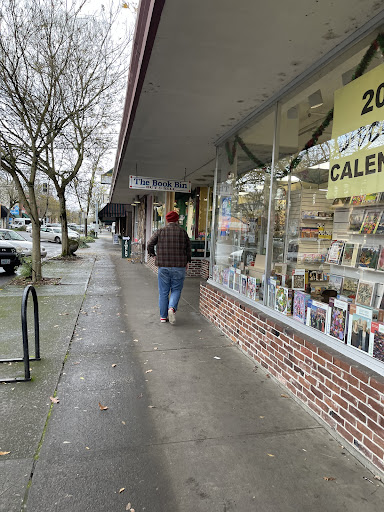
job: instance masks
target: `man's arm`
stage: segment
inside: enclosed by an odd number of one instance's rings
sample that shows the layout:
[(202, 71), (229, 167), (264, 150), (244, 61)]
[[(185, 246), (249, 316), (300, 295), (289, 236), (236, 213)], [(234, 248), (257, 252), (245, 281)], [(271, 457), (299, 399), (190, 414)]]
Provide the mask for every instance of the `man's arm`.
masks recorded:
[(153, 256), (152, 257), (156, 256), (154, 248), (158, 241), (158, 232), (156, 231), (153, 235), (149, 241), (147, 245), (147, 249), (149, 256)]

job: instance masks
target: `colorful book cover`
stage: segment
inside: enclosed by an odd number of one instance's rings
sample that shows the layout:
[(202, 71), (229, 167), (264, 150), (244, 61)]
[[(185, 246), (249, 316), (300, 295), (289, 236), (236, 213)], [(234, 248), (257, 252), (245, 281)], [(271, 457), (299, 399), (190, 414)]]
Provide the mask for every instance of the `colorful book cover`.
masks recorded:
[(241, 274), (241, 285), (240, 290), (242, 295), (247, 296), (247, 276), (243, 274)]
[(285, 315), (292, 315), (292, 290), (288, 288), (281, 286), (276, 286), (275, 306), (275, 310)]
[(223, 271), (223, 285), (230, 287), (229, 286), (229, 280), (230, 270), (229, 268), (225, 268)]
[(248, 276), (247, 285), (247, 297), (251, 299), (252, 300), (256, 300), (256, 278), (254, 277)]
[(378, 258), (377, 270), (382, 271), (384, 271), (384, 245), (382, 248), (381, 246), (380, 252)]
[(229, 281), (228, 285), (230, 289), (232, 289), (234, 288), (234, 284), (235, 268), (231, 267), (229, 270)]
[(235, 269), (233, 284), (233, 290), (237, 292), (240, 292), (241, 272), (239, 269)]
[(328, 289), (334, 290), (338, 292), (336, 293), (340, 293), (342, 287), (343, 277), (338, 275), (332, 274), (330, 274), (329, 279)]
[(349, 217), (349, 231), (359, 233), (362, 226), (364, 220), (365, 214), (364, 210), (357, 210), (353, 211), (352, 212)]
[(335, 264), (339, 264), (341, 260), (342, 255), (345, 243), (346, 242), (342, 241), (333, 240), (328, 250), (327, 261), (329, 263)]
[(338, 299), (334, 298), (330, 298), (329, 304), (330, 308), (329, 322), (329, 326), (328, 333), (343, 343), (345, 340), (347, 329), (347, 323), (348, 303)]
[(367, 194), (365, 195), (364, 204), (373, 204), (377, 202), (379, 197), (379, 194), (377, 193), (373, 193), (371, 194)]
[(310, 299), (310, 295), (304, 292), (298, 290), (294, 292), (293, 303), (293, 312), (292, 314), (293, 318), (304, 324), (306, 323), (307, 311), (308, 302)]
[(358, 262), (358, 266), (365, 268), (376, 269), (380, 252), (380, 247), (363, 246), (360, 253)]
[(372, 353), (373, 357), (379, 360), (384, 362), (384, 323), (380, 322), (372, 322), (371, 326), (370, 341), (370, 349), (372, 349)]
[(327, 327), (329, 324), (328, 316), (329, 318), (329, 305), (311, 299), (308, 301), (307, 316), (307, 325), (324, 333), (327, 333)]
[(379, 222), (378, 223), (374, 232), (374, 234), (383, 235), (384, 233), (384, 211), (383, 211), (380, 216)]
[(361, 234), (372, 234), (376, 232), (376, 229), (380, 219), (381, 215), (381, 211), (373, 210), (366, 212), (360, 231)]
[(370, 337), (372, 318), (372, 310), (352, 303), (349, 307), (348, 325), (347, 344), (352, 346), (367, 353), (374, 353), (370, 345)]
[(358, 196), (352, 196), (351, 200), (350, 201), (350, 205), (355, 206), (361, 205), (364, 201), (365, 199), (365, 195), (362, 195)]
[(356, 266), (357, 259), (359, 254), (360, 244), (350, 243), (345, 243), (344, 251), (342, 261), (341, 265), (345, 266), (354, 267)]
[(349, 299), (356, 299), (357, 290), (358, 290), (359, 279), (356, 278), (344, 277), (342, 287), (341, 293)]
[(360, 280), (359, 283), (355, 301), (357, 305), (358, 304), (362, 306), (370, 307), (373, 305), (373, 301), (375, 297), (375, 293), (376, 283), (363, 281)]

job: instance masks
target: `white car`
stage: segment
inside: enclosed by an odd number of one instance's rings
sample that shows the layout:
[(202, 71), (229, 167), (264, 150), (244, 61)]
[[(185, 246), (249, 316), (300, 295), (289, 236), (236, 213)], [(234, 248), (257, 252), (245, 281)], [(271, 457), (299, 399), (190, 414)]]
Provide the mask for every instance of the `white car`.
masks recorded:
[[(62, 239), (62, 232), (61, 227), (53, 227), (47, 226), (49, 227), (41, 227), (40, 232), (40, 236), (41, 240), (46, 240), (58, 243), (61, 243)], [(68, 229), (68, 237), (70, 238), (77, 239), (81, 236), (77, 232), (70, 229)]]
[[(16, 249), (18, 253), (28, 257), (32, 255), (32, 243), (24, 238), (19, 232), (9, 229), (4, 229), (0, 228), (0, 239), (5, 240), (12, 244)], [(47, 252), (44, 246), (41, 246), (41, 257), (46, 258)]]

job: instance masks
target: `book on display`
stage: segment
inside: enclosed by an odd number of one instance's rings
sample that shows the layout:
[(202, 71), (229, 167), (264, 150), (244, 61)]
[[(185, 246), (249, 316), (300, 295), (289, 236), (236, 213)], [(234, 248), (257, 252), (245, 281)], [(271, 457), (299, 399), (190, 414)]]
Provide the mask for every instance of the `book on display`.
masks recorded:
[(370, 336), (373, 313), (372, 309), (360, 306), (352, 303), (349, 307), (348, 323), (347, 344), (367, 353), (373, 353)]
[(328, 333), (335, 338), (342, 342), (346, 342), (345, 341), (347, 330), (348, 303), (338, 299), (334, 298), (330, 298), (329, 303), (330, 311), (329, 320), (329, 324)]

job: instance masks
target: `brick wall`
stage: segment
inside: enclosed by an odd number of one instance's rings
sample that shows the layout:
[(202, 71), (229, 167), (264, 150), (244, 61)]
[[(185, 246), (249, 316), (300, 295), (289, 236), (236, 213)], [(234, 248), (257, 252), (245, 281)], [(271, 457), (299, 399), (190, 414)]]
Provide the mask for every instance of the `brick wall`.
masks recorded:
[[(187, 272), (186, 277), (201, 277), (208, 280), (209, 274), (209, 260), (199, 259), (192, 259)], [(146, 264), (153, 272), (158, 273), (158, 268), (155, 264), (155, 259), (149, 256)]]
[(303, 338), (299, 332), (271, 318), (239, 300), (209, 284), (203, 283), (200, 288), (200, 312), (243, 350), (249, 356), (264, 368), (332, 429), (338, 433), (350, 446), (355, 448), (370, 463), (384, 473), (384, 378), (314, 339), (307, 337)]

